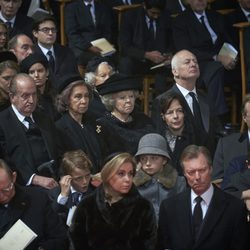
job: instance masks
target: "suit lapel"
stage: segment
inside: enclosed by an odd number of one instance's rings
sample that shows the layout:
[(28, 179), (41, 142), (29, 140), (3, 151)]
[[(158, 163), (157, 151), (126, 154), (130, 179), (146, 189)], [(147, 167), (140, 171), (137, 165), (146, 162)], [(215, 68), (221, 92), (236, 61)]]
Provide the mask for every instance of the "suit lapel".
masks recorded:
[(210, 115), (209, 108), (203, 97), (198, 93), (197, 92), (198, 96), (198, 99), (200, 107), (201, 114), (203, 122), (203, 125), (207, 133), (209, 130), (209, 119)]
[[(19, 146), (23, 148), (23, 152), (30, 152), (30, 147), (27, 140), (25, 133), (25, 128), (23, 127), (24, 125), (19, 121), (11, 107), (9, 107), (10, 126), (14, 125), (12, 131), (15, 131), (15, 134), (19, 136), (18, 137), (16, 141), (16, 143), (21, 142), (18, 144), (20, 144)], [(23, 157), (27, 160), (28, 164), (29, 165), (32, 170), (33, 168), (33, 161), (32, 156), (30, 153), (26, 153)]]
[(206, 240), (207, 236), (214, 230), (218, 221), (221, 217), (223, 215), (224, 211), (226, 208), (228, 203), (223, 194), (224, 193), (214, 186), (214, 193), (210, 204), (201, 229), (200, 235), (196, 244), (197, 250), (199, 245), (199, 244), (203, 244), (201, 243)]

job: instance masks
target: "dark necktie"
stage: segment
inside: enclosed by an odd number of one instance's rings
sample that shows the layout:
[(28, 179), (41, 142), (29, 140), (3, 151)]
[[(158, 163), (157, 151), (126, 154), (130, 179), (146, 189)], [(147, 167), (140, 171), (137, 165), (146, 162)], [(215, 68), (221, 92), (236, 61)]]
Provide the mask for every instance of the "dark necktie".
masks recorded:
[(194, 208), (193, 215), (193, 219), (194, 233), (196, 240), (200, 229), (200, 228), (203, 218), (201, 205), (201, 201), (204, 200), (199, 196), (198, 196), (195, 198), (196, 204)]
[(147, 49), (149, 51), (150, 51), (154, 50), (155, 46), (155, 35), (154, 24), (154, 20), (149, 19), (151, 20), (149, 21), (148, 34)]
[(35, 124), (31, 118), (32, 117), (27, 116), (27, 118), (26, 116), (24, 120), (28, 122), (29, 124), (29, 129), (36, 129), (36, 125)]
[(95, 24), (94, 18), (91, 11), (92, 5), (93, 4), (88, 4), (87, 6), (89, 17), (93, 24), (94, 26)]
[(212, 39), (211, 34), (208, 29), (206, 25), (204, 20), (204, 16), (202, 16), (200, 17), (201, 23), (204, 29), (207, 33), (209, 36), (211, 40), (211, 42), (213, 42)]
[(189, 92), (189, 94), (192, 98), (192, 100), (193, 114), (195, 119), (195, 123), (198, 127), (201, 130), (205, 129), (204, 128), (201, 115), (200, 107), (198, 102), (196, 98), (196, 96), (194, 92)]
[(77, 205), (76, 206), (79, 204), (81, 195), (83, 195), (79, 192), (74, 192), (72, 195), (72, 201), (73, 205)]
[(5, 24), (7, 27), (7, 33), (10, 34), (12, 30), (12, 23), (10, 21), (6, 21), (8, 22), (5, 22)]
[(130, 4), (128, 0), (124, 0), (124, 4), (127, 5), (129, 5)]
[(55, 69), (55, 61), (51, 50), (50, 49), (47, 53), (47, 54), (49, 57), (49, 64), (50, 68), (52, 71), (53, 73)]

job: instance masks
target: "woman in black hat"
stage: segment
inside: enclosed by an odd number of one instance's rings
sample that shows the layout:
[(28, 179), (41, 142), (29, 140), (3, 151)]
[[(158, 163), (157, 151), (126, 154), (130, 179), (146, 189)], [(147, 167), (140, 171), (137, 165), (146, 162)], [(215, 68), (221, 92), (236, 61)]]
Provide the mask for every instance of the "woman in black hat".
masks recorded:
[(51, 117), (51, 119), (56, 120), (60, 117), (56, 110), (54, 103), (54, 90), (52, 89), (52, 85), (49, 81), (48, 79), (49, 75), (49, 71), (47, 58), (44, 55), (40, 54), (34, 53), (32, 54), (31, 54), (23, 60), (22, 60), (20, 64), (20, 68), (21, 72), (29, 74), (34, 80), (36, 84), (38, 91), (38, 107), (41, 111), (45, 113)]
[(96, 56), (89, 61), (86, 68), (86, 72), (84, 78), (85, 82), (91, 85), (93, 89), (93, 99), (90, 104), (89, 107), (89, 112), (95, 116), (97, 118), (101, 117), (104, 113), (106, 109), (102, 102), (98, 92), (96, 89), (96, 86), (103, 84), (111, 75), (115, 73), (115, 71), (113, 63), (107, 57), (97, 56)]
[(96, 135), (95, 128), (95, 119), (86, 113), (88, 109), (89, 103), (92, 98), (92, 90), (90, 86), (84, 82), (80, 75), (65, 75), (61, 80), (60, 84), (59, 93), (60, 93), (57, 97), (56, 103), (57, 109), (62, 115), (62, 116), (56, 123), (57, 128), (61, 131), (67, 144), (69, 145), (72, 150), (81, 149), (87, 154), (93, 165), (93, 173), (99, 172), (101, 167), (102, 161), (102, 152), (100, 143)]
[(97, 124), (98, 128), (97, 132), (109, 149), (113, 149), (113, 152), (122, 151), (130, 152), (131, 154), (135, 154), (137, 149), (138, 143), (142, 136), (148, 133), (155, 132), (151, 118), (142, 113), (135, 110), (135, 101), (139, 94), (138, 91), (141, 87), (141, 83), (140, 79), (119, 74), (114, 74), (101, 85), (97, 86), (97, 89), (107, 110), (103, 117), (97, 119)]
[(19, 71), (19, 68), (17, 64), (17, 60), (14, 54), (8, 51), (2, 51), (4, 52), (0, 52), (0, 111), (4, 110), (6, 108), (10, 105), (9, 94), (9, 86), (12, 79)]

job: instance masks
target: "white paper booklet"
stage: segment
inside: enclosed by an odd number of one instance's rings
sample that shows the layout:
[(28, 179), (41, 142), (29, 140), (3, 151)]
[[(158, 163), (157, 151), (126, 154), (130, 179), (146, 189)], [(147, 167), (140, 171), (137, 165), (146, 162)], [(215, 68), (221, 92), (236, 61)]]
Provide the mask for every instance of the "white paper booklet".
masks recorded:
[(32, 231), (26, 224), (19, 219), (9, 230), (0, 240), (0, 250), (7, 250), (5, 249), (14, 250), (22, 250), (26, 248), (37, 236), (37, 234)]
[(116, 50), (113, 46), (113, 45), (108, 42), (105, 38), (100, 38), (102, 39), (98, 39), (91, 42), (91, 44), (96, 47), (97, 47), (102, 50), (101, 53), (102, 56), (106, 56), (111, 55), (116, 52)]
[(232, 45), (228, 43), (224, 43), (219, 53), (219, 55), (228, 56), (229, 56), (234, 59), (237, 57), (238, 53), (238, 52)]

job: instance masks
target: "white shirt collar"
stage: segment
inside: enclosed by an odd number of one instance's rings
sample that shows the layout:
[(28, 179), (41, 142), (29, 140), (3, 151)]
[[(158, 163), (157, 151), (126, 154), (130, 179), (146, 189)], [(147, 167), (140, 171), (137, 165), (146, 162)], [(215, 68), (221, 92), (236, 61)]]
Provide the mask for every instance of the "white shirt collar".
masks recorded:
[(190, 92), (194, 92), (196, 95), (197, 96), (196, 88), (194, 88), (194, 89), (190, 91), (183, 87), (177, 83), (176, 84), (177, 88), (178, 88), (184, 97), (186, 98), (186, 97), (189, 93)]
[(95, 5), (93, 0), (91, 1), (84, 1), (84, 3), (87, 7), (88, 4), (91, 4), (93, 7)]
[(11, 22), (12, 26), (12, 28), (15, 22), (16, 17), (15, 15), (12, 19), (8, 20), (2, 15), (1, 10), (0, 13), (0, 18), (4, 23), (7, 22)]
[(194, 12), (195, 15), (200, 22), (200, 19), (203, 15), (206, 19), (207, 18), (206, 15), (205, 11), (204, 10), (202, 14), (201, 14)]
[[(11, 104), (11, 106), (13, 110), (19, 121), (23, 123), (27, 121), (24, 121), (25, 117), (25, 116), (21, 114), (13, 104)], [(34, 122), (34, 120), (32, 114), (30, 116)]]
[(48, 49), (44, 47), (38, 42), (38, 45), (42, 51), (45, 56), (47, 57), (47, 53), (48, 51), (52, 51), (53, 56), (55, 57), (55, 55), (53, 46), (49, 49)]
[(250, 13), (250, 12), (247, 11), (241, 7), (241, 9), (248, 20), (249, 22), (250, 18), (248, 16)]
[[(211, 183), (207, 191), (205, 192), (201, 195), (199, 196), (202, 197), (203, 201), (203, 203), (204, 201), (207, 207), (208, 207), (210, 203), (214, 192), (214, 188), (212, 184)], [(193, 204), (197, 203), (195, 201), (195, 199), (198, 195), (194, 193), (194, 192), (191, 188), (191, 200), (192, 204)]]

